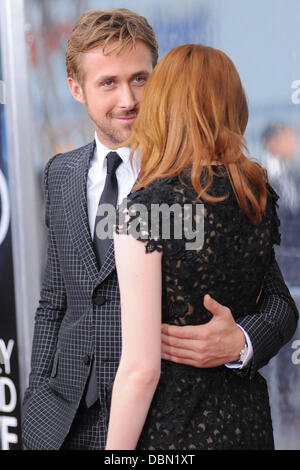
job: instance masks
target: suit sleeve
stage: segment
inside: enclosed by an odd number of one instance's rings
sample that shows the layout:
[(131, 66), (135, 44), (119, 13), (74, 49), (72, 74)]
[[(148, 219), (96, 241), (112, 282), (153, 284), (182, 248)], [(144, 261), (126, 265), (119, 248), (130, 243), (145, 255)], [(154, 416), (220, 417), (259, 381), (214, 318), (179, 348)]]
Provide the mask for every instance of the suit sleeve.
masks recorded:
[(25, 393), (24, 400), (24, 404), (30, 397), (34, 391), (46, 382), (50, 377), (57, 341), (59, 328), (67, 307), (66, 293), (62, 274), (60, 270), (60, 266), (55, 235), (52, 225), (51, 220), (52, 207), (51, 206), (50, 174), (51, 166), (56, 156), (48, 162), (45, 168), (44, 175), (45, 218), (46, 226), (48, 230), (47, 241), (47, 253), (45, 270), (42, 285), (39, 304), (35, 316), (35, 321), (32, 350), (31, 363), (31, 370), (29, 378), (29, 386)]
[(284, 281), (276, 260), (274, 260), (265, 278), (262, 291), (258, 305), (258, 311), (252, 314), (237, 320), (237, 322), (249, 335), (253, 348), (253, 357), (248, 367), (244, 370), (236, 371), (241, 375), (249, 373), (251, 378), (254, 376), (258, 369), (266, 365), (291, 338), (294, 334), (298, 323), (299, 315), (297, 308)]

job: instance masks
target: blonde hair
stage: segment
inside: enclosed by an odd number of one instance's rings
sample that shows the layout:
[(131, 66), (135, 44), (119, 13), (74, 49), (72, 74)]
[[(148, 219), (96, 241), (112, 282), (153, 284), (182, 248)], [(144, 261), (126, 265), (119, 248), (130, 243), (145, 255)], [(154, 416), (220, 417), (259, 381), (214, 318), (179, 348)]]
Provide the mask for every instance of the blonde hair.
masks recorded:
[(151, 50), (153, 67), (156, 65), (158, 57), (158, 45), (155, 33), (145, 18), (127, 9), (115, 9), (107, 11), (93, 10), (88, 11), (81, 16), (74, 28), (67, 44), (66, 57), (66, 63), (67, 75), (75, 80), (82, 86), (84, 82), (84, 72), (82, 66), (82, 54), (100, 46), (105, 50), (109, 45), (109, 53), (118, 53), (127, 46), (134, 46), (137, 40), (143, 41)]
[(198, 44), (180, 46), (172, 50), (158, 63), (145, 86), (138, 116), (134, 124), (132, 136), (123, 144), (131, 146), (133, 152), (137, 149), (141, 156), (141, 170), (135, 190), (148, 185), (154, 180), (164, 177), (179, 176), (187, 167), (191, 168), (191, 182), (197, 194), (205, 200), (217, 202), (227, 197), (216, 198), (209, 194), (209, 189), (212, 183), (214, 171), (212, 165), (219, 163), (223, 164), (229, 177), (240, 207), (255, 224), (260, 223), (266, 204), (266, 180), (265, 171), (256, 163), (245, 156), (246, 145), (244, 135), (248, 120), (248, 109), (247, 100), (237, 71), (231, 60), (221, 51)]

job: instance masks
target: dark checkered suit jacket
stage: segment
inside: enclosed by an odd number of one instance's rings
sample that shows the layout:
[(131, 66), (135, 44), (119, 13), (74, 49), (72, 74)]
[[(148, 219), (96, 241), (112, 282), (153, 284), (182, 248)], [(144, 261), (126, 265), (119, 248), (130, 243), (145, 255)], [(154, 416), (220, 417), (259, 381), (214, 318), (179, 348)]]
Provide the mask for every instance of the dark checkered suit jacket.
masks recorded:
[[(92, 143), (79, 149), (53, 157), (46, 166), (44, 183), (46, 208), (46, 224), (48, 228), (48, 246), (47, 261), (39, 305), (36, 315), (29, 386), (24, 396), (23, 439), (26, 447), (30, 449), (59, 449), (68, 433), (84, 392), (92, 361), (96, 361), (97, 378), (99, 390), (101, 438), (99, 444), (99, 450), (105, 446), (111, 388), (119, 360), (121, 345), (119, 292), (115, 268), (113, 242), (109, 249), (105, 261), (99, 273), (92, 244), (88, 220), (86, 188), (89, 165), (96, 144)], [(298, 314), (294, 303), (275, 263), (267, 277), (261, 297), (260, 312), (251, 312), (239, 323), (249, 332), (254, 348), (254, 356), (249, 369), (237, 373), (252, 375), (274, 355), (291, 337), (295, 331)]]

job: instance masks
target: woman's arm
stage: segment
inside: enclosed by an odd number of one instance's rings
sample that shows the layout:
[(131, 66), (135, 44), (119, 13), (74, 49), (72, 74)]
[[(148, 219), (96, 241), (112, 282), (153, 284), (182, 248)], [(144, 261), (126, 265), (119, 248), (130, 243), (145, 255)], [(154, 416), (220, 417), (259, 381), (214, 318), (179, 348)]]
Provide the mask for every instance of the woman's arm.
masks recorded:
[(147, 415), (160, 375), (161, 349), (161, 252), (145, 253), (145, 244), (136, 240), (130, 235), (115, 235), (115, 257), (121, 298), (122, 336), (122, 351), (120, 363), (113, 387), (110, 416), (106, 449), (123, 450), (135, 449)]

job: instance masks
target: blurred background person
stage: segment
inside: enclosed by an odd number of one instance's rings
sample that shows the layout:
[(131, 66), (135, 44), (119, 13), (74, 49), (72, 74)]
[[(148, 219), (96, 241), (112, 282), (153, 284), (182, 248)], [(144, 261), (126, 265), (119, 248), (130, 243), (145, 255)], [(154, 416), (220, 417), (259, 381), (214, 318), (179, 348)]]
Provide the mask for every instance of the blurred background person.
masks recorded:
[(299, 148), (299, 138), (296, 129), (287, 124), (279, 123), (265, 127), (262, 137), (262, 141), (264, 150), (262, 154), (262, 166), (266, 168), (269, 178), (279, 195), (279, 199), (278, 203), (281, 222), (281, 235), (282, 239), (280, 247), (276, 248), (277, 258), (285, 280), (290, 287), (300, 285), (300, 239), (299, 235), (300, 231), (300, 178), (296, 167)]
[(262, 138), (263, 146), (264, 150), (262, 154), (262, 165), (266, 168), (270, 179), (276, 187), (280, 195), (280, 206), (288, 208), (292, 211), (298, 208), (300, 200), (299, 193), (299, 180), (295, 176), (292, 164), (297, 156), (299, 148), (299, 140), (296, 130), (291, 126), (284, 124), (276, 124), (267, 126), (263, 133)]
[[(271, 182), (279, 195), (278, 206), (278, 212), (280, 219), (281, 244), (275, 248), (276, 257), (284, 278), (292, 292), (297, 292), (300, 284), (300, 177), (298, 168), (299, 162), (299, 136), (295, 127), (285, 123), (274, 123), (265, 127), (262, 136), (263, 151), (261, 163), (266, 169)], [(265, 370), (265, 375), (271, 385), (270, 392), (277, 409), (277, 418), (282, 431), (282, 426), (288, 427), (291, 421), (300, 422), (299, 404), (295, 400), (295, 392), (297, 388), (299, 373), (295, 365), (291, 363), (291, 346), (285, 346)], [(295, 338), (299, 337), (296, 332)]]

